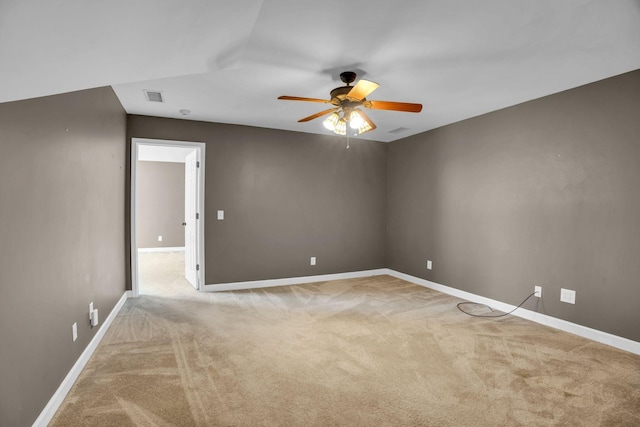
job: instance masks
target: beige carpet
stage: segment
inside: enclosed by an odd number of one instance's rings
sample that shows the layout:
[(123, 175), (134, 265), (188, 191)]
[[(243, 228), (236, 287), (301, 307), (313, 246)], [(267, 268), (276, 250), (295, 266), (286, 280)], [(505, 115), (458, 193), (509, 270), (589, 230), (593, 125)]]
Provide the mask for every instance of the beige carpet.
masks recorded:
[(181, 254), (162, 254), (141, 259), (141, 263), (153, 272), (141, 288), (149, 295), (128, 301), (53, 420), (52, 426), (253, 426), (520, 426), (640, 426), (640, 357), (510, 316), (498, 320), (467, 317), (456, 309), (458, 299), (387, 276), (246, 291), (206, 294), (197, 293), (182, 278), (168, 275)]

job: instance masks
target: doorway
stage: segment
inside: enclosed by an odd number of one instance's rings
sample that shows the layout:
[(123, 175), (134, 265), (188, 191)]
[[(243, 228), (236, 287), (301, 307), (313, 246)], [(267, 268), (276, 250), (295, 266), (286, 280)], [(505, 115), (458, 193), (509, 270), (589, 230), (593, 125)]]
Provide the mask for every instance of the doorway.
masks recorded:
[[(140, 296), (140, 262), (139, 249), (149, 251), (184, 250), (184, 277), (197, 290), (203, 289), (204, 283), (204, 175), (205, 143), (178, 141), (132, 138), (131, 169), (131, 258), (132, 292), (135, 297)], [(143, 175), (153, 163), (160, 166), (160, 162), (180, 166), (184, 172), (184, 180), (174, 182), (169, 186), (184, 185), (184, 193), (180, 193), (181, 203), (177, 199), (173, 202), (165, 200), (165, 212), (170, 210), (174, 213), (164, 212), (163, 224), (147, 221), (154, 223), (150, 227), (140, 222), (140, 214), (147, 209), (148, 202), (144, 197), (149, 196), (142, 193), (139, 185), (147, 175)], [(160, 228), (168, 231), (162, 234), (157, 234)], [(175, 211), (181, 208), (184, 215), (180, 216), (180, 212)], [(176, 196), (166, 193), (168, 198)], [(163, 242), (164, 238), (169, 238), (169, 242)], [(179, 202), (183, 206), (176, 206)]]

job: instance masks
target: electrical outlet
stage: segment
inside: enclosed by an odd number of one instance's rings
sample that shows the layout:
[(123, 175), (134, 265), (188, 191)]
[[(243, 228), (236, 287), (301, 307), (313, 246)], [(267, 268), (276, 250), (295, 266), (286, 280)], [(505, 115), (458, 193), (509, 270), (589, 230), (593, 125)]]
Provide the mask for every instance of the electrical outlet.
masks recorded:
[(159, 235), (158, 238), (158, 242), (162, 242), (163, 238), (163, 236)]
[(316, 257), (311, 257), (310, 260), (310, 265), (316, 265)]
[(224, 210), (218, 210), (217, 213), (217, 220), (224, 220)]
[(563, 302), (571, 304), (575, 304), (576, 292), (575, 290), (568, 290), (570, 289), (561, 288), (561, 292), (560, 299)]
[(77, 326), (77, 322), (74, 322), (72, 325), (72, 337), (74, 343), (76, 341), (78, 337)]
[(432, 262), (431, 260), (427, 260), (426, 263), (426, 267), (428, 270), (432, 270)]
[(93, 310), (94, 310), (93, 306), (93, 302), (90, 302), (89, 305), (89, 320), (91, 321)]
[(99, 324), (98, 309), (94, 309), (92, 313), (91, 314), (91, 326), (94, 327), (98, 325)]
[(535, 297), (541, 298), (542, 294), (542, 290), (541, 286), (534, 286)]

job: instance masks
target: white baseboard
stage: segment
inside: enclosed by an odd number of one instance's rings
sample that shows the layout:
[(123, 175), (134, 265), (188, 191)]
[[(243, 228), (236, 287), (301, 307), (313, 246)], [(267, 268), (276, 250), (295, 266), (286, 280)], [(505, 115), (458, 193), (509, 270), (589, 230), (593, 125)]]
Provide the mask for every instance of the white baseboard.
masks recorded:
[[(379, 269), (353, 272), (268, 280), (225, 283), (204, 286), (204, 291), (225, 291), (280, 286), (336, 280), (383, 275), (388, 275), (450, 295), (469, 301), (488, 305), (503, 312), (510, 312), (515, 306), (436, 283), (390, 269)], [(126, 291), (108, 316), (99, 330), (76, 362), (34, 423), (34, 427), (44, 427), (48, 425), (76, 380), (92, 355), (127, 299), (131, 297), (131, 291)], [(635, 341), (522, 308), (518, 308), (512, 315), (567, 332), (629, 352), (640, 355), (640, 342)]]
[[(503, 312), (511, 312), (516, 306), (474, 294), (386, 268), (372, 270), (344, 273), (255, 281), (237, 282), (208, 285), (203, 286), (203, 291), (227, 291), (290, 285), (382, 275), (388, 275), (425, 287), (468, 301), (484, 304)], [(543, 314), (522, 308), (518, 308), (512, 315), (567, 332), (610, 346), (636, 354), (640, 355), (640, 342), (635, 341)]]
[(43, 427), (47, 426), (59, 408), (68, 393), (99, 344), (127, 299), (131, 297), (131, 291), (126, 291), (114, 307), (103, 323), (102, 326), (95, 335), (66, 376), (39, 416), (34, 422), (33, 427)]
[(181, 251), (183, 252), (185, 251), (185, 247), (154, 247), (150, 248), (138, 248), (138, 252), (140, 253), (147, 252), (177, 252)]
[[(519, 308), (511, 314), (525, 319), (547, 326), (577, 335), (604, 344), (636, 354), (640, 356), (640, 343), (632, 340), (587, 327), (550, 316), (522, 308)], [(509, 312), (517, 307), (516, 306), (480, 296), (406, 274), (389, 269), (384, 273), (403, 280), (472, 302), (488, 305), (503, 312)]]
[(292, 285), (317, 282), (355, 278), (374, 276), (388, 274), (389, 269), (374, 269), (354, 272), (307, 276), (279, 279), (237, 282), (204, 285), (202, 290), (211, 292), (226, 291), (271, 287)]

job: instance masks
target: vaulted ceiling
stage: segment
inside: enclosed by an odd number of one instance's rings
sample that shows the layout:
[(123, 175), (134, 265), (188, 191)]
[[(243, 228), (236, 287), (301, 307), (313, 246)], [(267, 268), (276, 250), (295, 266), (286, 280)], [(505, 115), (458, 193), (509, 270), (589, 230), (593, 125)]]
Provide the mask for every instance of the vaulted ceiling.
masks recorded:
[[(348, 70), (381, 85), (369, 99), (423, 103), (421, 114), (368, 110), (378, 129), (358, 137), (386, 142), (640, 68), (640, 0), (484, 0), (411, 0), (403, 1), (361, 0), (312, 2), (299, 0), (244, 0), (222, 1), (200, 0), (120, 0), (98, 1), (76, 0), (1, 0), (0, 5), (0, 103), (96, 87), (112, 85), (127, 113), (235, 124), (325, 134), (321, 119), (299, 124), (296, 120), (327, 108), (322, 104), (276, 100), (280, 94), (329, 99), (329, 90), (341, 85), (339, 73)], [(144, 96), (143, 89), (163, 91), (165, 103), (150, 103)], [(191, 115), (181, 116), (180, 109), (189, 109)]]

